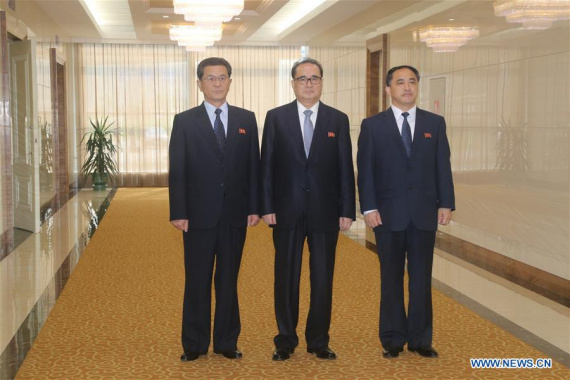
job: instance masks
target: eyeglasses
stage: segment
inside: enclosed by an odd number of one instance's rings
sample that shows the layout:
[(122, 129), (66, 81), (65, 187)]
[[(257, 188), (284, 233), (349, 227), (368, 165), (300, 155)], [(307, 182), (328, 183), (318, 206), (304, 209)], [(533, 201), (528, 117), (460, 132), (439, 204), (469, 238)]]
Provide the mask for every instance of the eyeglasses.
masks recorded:
[(321, 82), (323, 77), (313, 76), (309, 78), (302, 76), (294, 79), (294, 80), (298, 82), (301, 85), (305, 85), (309, 82), (314, 85), (319, 85)]
[(218, 81), (222, 84), (224, 84), (228, 79), (228, 77), (224, 75), (218, 77), (212, 76), (208, 76), (202, 79), (202, 81), (205, 81), (212, 84)]

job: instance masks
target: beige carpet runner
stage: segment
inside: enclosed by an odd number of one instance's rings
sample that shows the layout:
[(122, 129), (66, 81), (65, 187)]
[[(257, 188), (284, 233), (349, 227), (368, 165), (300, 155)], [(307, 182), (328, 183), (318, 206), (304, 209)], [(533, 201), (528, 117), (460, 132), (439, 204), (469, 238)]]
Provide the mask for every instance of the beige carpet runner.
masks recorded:
[(184, 279), (181, 235), (168, 222), (168, 192), (163, 188), (119, 189), (107, 213), (66, 286), (17, 375), (21, 379), (355, 379), (421, 379), (508, 378), (525, 379), (548, 378), (570, 378), (570, 371), (554, 361), (552, 369), (471, 369), (469, 358), (545, 358), (543, 354), (438, 292), (434, 292), (434, 345), (440, 353), (440, 359), (426, 359), (405, 351), (398, 359), (382, 359), (378, 336), (379, 264), (375, 254), (344, 236), (340, 236), (337, 254), (334, 289), (331, 346), (338, 355), (337, 361), (322, 361), (307, 353), (303, 338), (309, 297), (307, 259), (305, 255), (302, 278), (299, 332), (301, 343), (291, 360), (279, 363), (271, 360), (276, 325), (273, 312), (273, 249), (270, 229), (261, 224), (249, 229), (242, 263), (239, 292), (241, 304), (242, 332), (238, 344), (245, 357), (234, 362), (212, 352), (194, 362), (181, 363), (180, 329)]

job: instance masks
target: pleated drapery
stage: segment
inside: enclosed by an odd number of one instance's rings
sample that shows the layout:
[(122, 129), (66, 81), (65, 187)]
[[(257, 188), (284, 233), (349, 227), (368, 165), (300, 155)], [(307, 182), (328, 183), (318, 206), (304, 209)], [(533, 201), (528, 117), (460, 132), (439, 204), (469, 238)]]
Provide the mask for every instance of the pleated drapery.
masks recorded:
[(119, 186), (166, 186), (168, 169), (168, 144), (174, 115), (201, 103), (203, 98), (196, 84), (196, 67), (202, 59), (212, 56), (225, 57), (233, 67), (231, 90), (228, 96), (228, 103), (255, 111), (260, 133), (267, 110), (295, 99), (290, 84), (290, 69), (293, 63), (301, 57), (301, 47), (214, 47), (205, 52), (189, 53), (179, 47), (172, 45), (80, 44), (78, 48), (80, 63), (80, 118), (83, 130), (88, 131), (90, 119), (109, 117), (119, 132), (118, 144), (120, 148), (118, 156)]

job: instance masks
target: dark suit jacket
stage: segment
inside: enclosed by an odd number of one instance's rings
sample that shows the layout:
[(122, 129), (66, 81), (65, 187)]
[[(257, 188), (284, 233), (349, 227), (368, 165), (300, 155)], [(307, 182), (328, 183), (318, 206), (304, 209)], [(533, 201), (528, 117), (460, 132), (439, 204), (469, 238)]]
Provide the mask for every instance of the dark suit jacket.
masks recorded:
[(443, 117), (417, 108), (413, 143), (410, 158), (407, 157), (393, 111), (390, 109), (363, 120), (359, 138), (357, 160), (360, 203), (362, 211), (378, 209), (383, 223), (378, 229), (386, 231), (404, 231), (411, 221), (419, 230), (437, 231), (437, 208), (455, 208), (454, 190), (450, 162), (450, 150), (446, 134), (446, 125)]
[(215, 228), (222, 212), (222, 204), (226, 203), (230, 223), (237, 227), (247, 226), (247, 215), (259, 214), (258, 202), (259, 194), (259, 141), (256, 120), (253, 112), (233, 106), (228, 106), (228, 116), (227, 137), (224, 157), (221, 156), (213, 128), (207, 114), (204, 104), (176, 115), (174, 119), (169, 150), (170, 165), (169, 172), (170, 220), (188, 219), (190, 229)]
[(334, 231), (339, 229), (339, 216), (355, 219), (355, 185), (348, 117), (343, 113), (320, 102), (311, 148), (308, 159), (305, 154), (297, 105), (295, 101), (269, 111), (266, 117), (262, 142), (261, 165), (262, 188), (261, 193), (261, 215), (275, 213), (277, 221), (276, 228), (290, 229), (295, 227), (304, 214), (309, 227), (317, 231)]

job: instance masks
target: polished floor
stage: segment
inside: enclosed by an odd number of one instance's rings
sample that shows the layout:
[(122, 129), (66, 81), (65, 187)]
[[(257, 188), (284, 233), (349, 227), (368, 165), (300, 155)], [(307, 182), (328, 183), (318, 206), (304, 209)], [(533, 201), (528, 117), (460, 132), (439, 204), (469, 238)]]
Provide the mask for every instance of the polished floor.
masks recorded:
[[(75, 267), (91, 234), (95, 230), (111, 194), (84, 190), (74, 197), (45, 223), (40, 234), (31, 235), (16, 248), (14, 252), (0, 262), (0, 379), (13, 378), (49, 314), (67, 280)], [(569, 318), (568, 308), (502, 279), (448, 254), (438, 250), (434, 263), (434, 285), (438, 290), (460, 302), (542, 352), (549, 357), (568, 366), (570, 349)], [(361, 218), (346, 235), (364, 245), (364, 228)]]
[(40, 233), (30, 234), (23, 231), (15, 231), (15, 250), (0, 262), (0, 353), (0, 380), (13, 378), (38, 334), (77, 263), (92, 234), (93, 234), (109, 203), (113, 191), (94, 192), (90, 190), (83, 190), (73, 197), (53, 215), (43, 223)]

